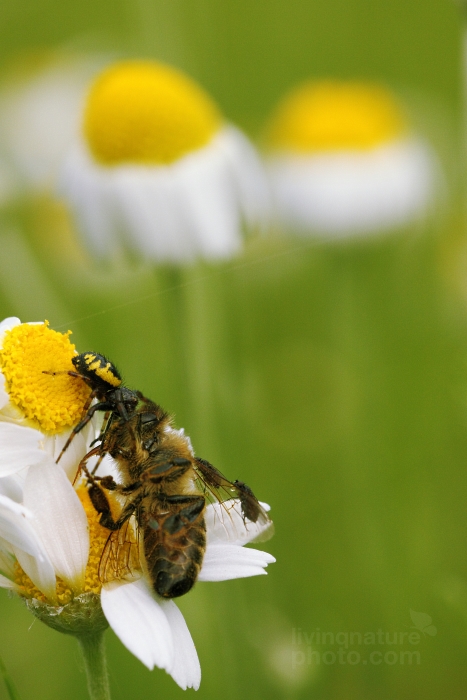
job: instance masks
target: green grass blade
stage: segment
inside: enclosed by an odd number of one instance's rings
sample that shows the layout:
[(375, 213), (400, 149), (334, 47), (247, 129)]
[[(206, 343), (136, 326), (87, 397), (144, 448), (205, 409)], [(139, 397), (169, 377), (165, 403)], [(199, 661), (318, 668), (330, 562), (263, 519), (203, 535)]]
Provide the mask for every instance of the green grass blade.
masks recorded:
[(1, 657), (0, 658), (0, 672), (4, 680), (8, 693), (10, 700), (22, 700), (11, 678), (10, 677)]

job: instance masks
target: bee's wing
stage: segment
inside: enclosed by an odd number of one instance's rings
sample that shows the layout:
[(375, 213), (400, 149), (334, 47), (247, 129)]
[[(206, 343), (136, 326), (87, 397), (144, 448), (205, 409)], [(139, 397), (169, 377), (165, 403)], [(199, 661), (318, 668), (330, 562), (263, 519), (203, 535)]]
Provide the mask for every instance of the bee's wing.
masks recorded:
[(99, 577), (103, 584), (116, 580), (124, 579), (128, 581), (135, 580), (141, 577), (141, 573), (139, 533), (134, 514), (126, 521), (120, 529), (111, 532), (109, 536), (101, 556), (99, 567)]
[(209, 504), (206, 510), (206, 520), (208, 539), (226, 539), (240, 543), (265, 541), (273, 536), (273, 524), (268, 515), (269, 506), (258, 501), (251, 490), (241, 482), (231, 482), (214, 467), (204, 460), (194, 459), (194, 468), (206, 499)]

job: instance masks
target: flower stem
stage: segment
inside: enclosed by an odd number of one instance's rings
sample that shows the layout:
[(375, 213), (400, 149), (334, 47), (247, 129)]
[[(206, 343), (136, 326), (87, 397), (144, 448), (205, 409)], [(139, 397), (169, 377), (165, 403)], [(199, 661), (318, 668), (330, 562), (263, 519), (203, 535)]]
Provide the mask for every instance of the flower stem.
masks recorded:
[(90, 700), (110, 700), (110, 693), (105, 652), (103, 631), (95, 634), (82, 635), (77, 638), (80, 645), (85, 665)]

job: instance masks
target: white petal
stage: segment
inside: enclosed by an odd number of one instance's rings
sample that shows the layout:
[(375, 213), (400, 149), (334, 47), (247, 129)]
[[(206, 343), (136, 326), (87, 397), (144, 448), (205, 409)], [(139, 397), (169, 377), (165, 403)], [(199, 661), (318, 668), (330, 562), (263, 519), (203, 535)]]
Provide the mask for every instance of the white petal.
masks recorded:
[(5, 551), (0, 550), (0, 572), (8, 578), (13, 580), (14, 574), (14, 557), (9, 553)]
[(6, 331), (10, 330), (18, 325), (22, 325), (20, 319), (16, 317), (9, 317), (4, 319), (4, 320), (0, 322), (0, 350), (3, 346), (3, 339)]
[(16, 587), (14, 583), (8, 578), (7, 578), (0, 574), (0, 588), (15, 589)]
[(2, 421), (0, 423), (0, 477), (11, 475), (20, 470), (37, 463), (44, 459), (44, 451), (40, 448), (39, 444), (43, 437), (42, 433), (34, 429)]
[(159, 602), (169, 622), (172, 631), (174, 646), (174, 660), (169, 672), (175, 681), (182, 689), (191, 688), (198, 689), (201, 681), (201, 670), (197, 653), (192, 638), (182, 614), (173, 601), (159, 599)]
[(84, 575), (89, 553), (89, 535), (86, 515), (80, 500), (62, 469), (50, 459), (45, 463), (30, 468), (24, 485), (24, 503), (34, 515), (34, 524), (43, 542), (57, 574), (75, 590), (80, 591), (84, 582)]
[(37, 587), (51, 599), (55, 597), (55, 574), (52, 564), (42, 543), (32, 524), (32, 515), (28, 509), (0, 494), (0, 540), (2, 549), (14, 553), (23, 569)]
[(5, 496), (18, 503), (21, 503), (23, 498), (23, 488), (24, 478), (18, 478), (20, 473), (8, 477), (4, 477), (0, 479), (0, 494)]
[(220, 581), (266, 574), (264, 569), (270, 563), (275, 563), (275, 558), (269, 553), (254, 549), (250, 549), (235, 545), (216, 544), (210, 545), (208, 544), (203, 562), (202, 568), (198, 580), (201, 581)]
[(32, 515), (26, 508), (5, 496), (0, 495), (0, 538), (12, 547), (17, 547), (22, 549), (32, 555), (37, 555), (38, 551), (38, 539), (31, 524)]
[(172, 633), (167, 617), (159, 603), (152, 594), (147, 583), (142, 579), (129, 583), (107, 584), (102, 587), (101, 598), (102, 608), (110, 626), (126, 647), (144, 664), (151, 670), (155, 665), (169, 672), (174, 662), (174, 649)]
[(44, 452), (40, 446), (40, 442), (43, 438), (43, 434), (36, 430), (4, 421), (0, 421), (0, 477), (7, 476), (39, 462), (44, 459)]
[[(211, 504), (206, 508), (205, 519), (207, 531), (207, 539), (208, 543), (227, 542), (225, 543), (242, 545), (254, 540), (258, 540), (268, 532), (272, 526), (272, 522), (261, 518), (255, 523), (243, 518), (239, 499), (231, 499), (230, 501), (226, 501), (222, 504), (218, 503)], [(261, 504), (264, 510), (269, 510), (268, 504)]]
[[(0, 536), (0, 546), (2, 550), (13, 554), (23, 570), (31, 580), (36, 587), (51, 601), (56, 601), (56, 579), (53, 567), (37, 535), (35, 539), (36, 545), (36, 551), (35, 555), (30, 555), (23, 549), (15, 546), (14, 543), (6, 541)], [(26, 542), (26, 546), (31, 546), (31, 538), (35, 538), (33, 533), (28, 543), (24, 538), (22, 545)]]
[(14, 553), (21, 567), (37, 588), (53, 603), (56, 599), (56, 579), (54, 569), (52, 564), (48, 558), (40, 559), (36, 556), (32, 556), (23, 551), (22, 549), (14, 548)]
[[(75, 435), (71, 443), (60, 459), (59, 465), (65, 472), (70, 482), (74, 484), (77, 474), (77, 469), (80, 462), (89, 450), (89, 445), (93, 438), (96, 437), (93, 433), (93, 426), (89, 432), (89, 423), (82, 431)], [(43, 443), (44, 449), (52, 458), (55, 463), (70, 435), (71, 429), (69, 429), (59, 434), (45, 437)], [(89, 437), (92, 433), (93, 437)]]

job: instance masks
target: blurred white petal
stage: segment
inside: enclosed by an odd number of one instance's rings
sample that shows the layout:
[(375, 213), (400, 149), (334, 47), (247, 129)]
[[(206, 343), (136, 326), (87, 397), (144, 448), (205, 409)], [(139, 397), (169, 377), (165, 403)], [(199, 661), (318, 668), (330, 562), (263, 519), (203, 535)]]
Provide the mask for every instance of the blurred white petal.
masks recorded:
[(50, 186), (63, 159), (71, 143), (79, 132), (84, 99), (89, 81), (105, 61), (102, 57), (79, 55), (57, 57), (41, 70), (16, 78), (10, 87), (4, 89), (0, 95), (0, 132), (2, 136), (2, 146), (21, 185), (41, 189)]
[(242, 248), (242, 222), (255, 223), (263, 217), (267, 199), (264, 173), (251, 145), (234, 127), (226, 126), (215, 135), (208, 144), (170, 164), (149, 166), (127, 164), (109, 167), (100, 166), (93, 160), (84, 143), (77, 143), (71, 151), (63, 169), (59, 190), (73, 210), (83, 234), (94, 253), (108, 257), (123, 245), (137, 252), (145, 258), (160, 261), (187, 262), (197, 258), (214, 259), (230, 257)]
[(232, 256), (240, 251), (242, 242), (241, 229), (242, 212), (230, 163), (224, 152), (221, 133), (207, 147), (185, 157), (175, 164), (180, 191), (180, 205), (185, 227), (195, 256), (200, 254), (207, 259), (219, 259)]
[(144, 664), (151, 670), (155, 665), (169, 672), (174, 662), (174, 647), (172, 633), (168, 619), (162, 608), (153, 595), (144, 579), (128, 583), (108, 584), (103, 586), (101, 597), (102, 608), (110, 626), (126, 647)]
[(109, 256), (118, 244), (118, 234), (119, 226), (113, 211), (110, 185), (107, 180), (107, 171), (94, 166), (88, 154), (82, 145), (78, 144), (71, 149), (65, 161), (57, 187), (57, 192), (60, 197), (64, 197), (68, 202), (76, 217), (79, 230), (92, 252), (101, 257)]
[(359, 231), (365, 232), (400, 225), (417, 217), (430, 205), (439, 173), (434, 156), (427, 144), (415, 139), (408, 139), (388, 143), (365, 151), (353, 150), (304, 155), (280, 153), (270, 158), (269, 170), (279, 216), (285, 227), (291, 227), (304, 232), (314, 230), (337, 238)]
[(84, 583), (84, 575), (89, 553), (89, 534), (86, 514), (78, 497), (63, 470), (51, 460), (44, 464), (29, 468), (24, 488), (24, 505), (34, 514), (34, 526), (39, 535), (58, 575), (74, 590), (80, 590)]
[(223, 138), (222, 147), (230, 164), (231, 171), (234, 175), (233, 179), (235, 183), (243, 217), (248, 225), (263, 228), (269, 223), (271, 210), (271, 196), (261, 160), (250, 142), (241, 131), (232, 125), (228, 125), (220, 134)]
[(192, 246), (189, 241), (183, 219), (183, 215), (178, 189), (178, 183), (174, 166), (155, 167), (134, 167), (128, 166), (117, 168), (112, 174), (112, 188), (114, 195), (112, 206), (122, 223), (121, 234), (129, 248), (141, 253), (151, 259), (167, 260), (174, 259), (189, 259), (193, 256)]
[(201, 581), (220, 581), (266, 574), (264, 569), (270, 563), (275, 563), (275, 558), (266, 552), (234, 545), (218, 544), (212, 544), (207, 547), (203, 562), (202, 568), (198, 580)]

